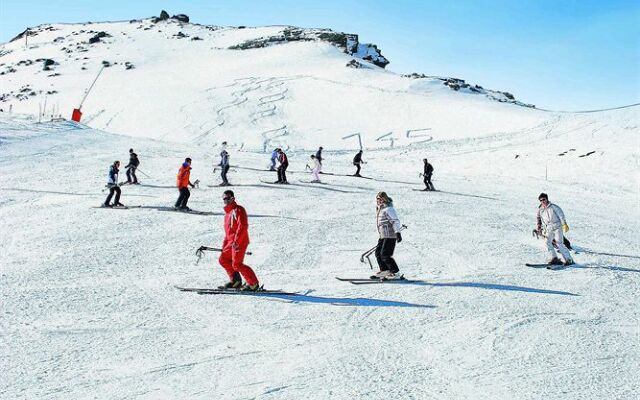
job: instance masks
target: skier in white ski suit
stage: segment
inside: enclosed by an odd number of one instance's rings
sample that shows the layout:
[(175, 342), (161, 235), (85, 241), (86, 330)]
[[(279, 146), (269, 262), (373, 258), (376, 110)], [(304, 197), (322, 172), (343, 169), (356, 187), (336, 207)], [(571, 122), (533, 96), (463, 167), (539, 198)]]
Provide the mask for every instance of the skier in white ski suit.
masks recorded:
[(381, 270), (370, 278), (375, 279), (403, 279), (399, 272), (399, 268), (393, 257), (393, 255), (396, 243), (400, 243), (402, 240), (401, 232), (402, 226), (392, 202), (392, 199), (384, 192), (379, 192), (376, 198), (377, 205), (376, 210), (376, 221), (379, 234), (379, 240), (375, 251), (375, 255), (380, 269)]
[(313, 165), (311, 168), (312, 178), (313, 176), (312, 182), (316, 183), (320, 183), (319, 172), (320, 174), (321, 168), (322, 166), (320, 161), (317, 156), (313, 155), (311, 155), (311, 159), (313, 160)]
[[(548, 259), (548, 264), (559, 264), (570, 265), (574, 263), (567, 248), (564, 244), (563, 235), (563, 231), (568, 232), (569, 228), (562, 209), (558, 206), (549, 202), (547, 193), (541, 193), (538, 197), (542, 205), (538, 209), (538, 218), (539, 224), (537, 227), (538, 232), (542, 234), (543, 228), (546, 233), (546, 243)], [(564, 262), (562, 263), (558, 258), (553, 244), (554, 240), (558, 248), (558, 252), (562, 255)]]

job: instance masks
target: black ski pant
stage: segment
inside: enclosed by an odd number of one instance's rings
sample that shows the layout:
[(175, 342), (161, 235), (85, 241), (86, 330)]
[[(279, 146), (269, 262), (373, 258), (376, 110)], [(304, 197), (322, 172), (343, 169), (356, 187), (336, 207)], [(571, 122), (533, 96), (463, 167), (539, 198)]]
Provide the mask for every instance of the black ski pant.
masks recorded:
[(110, 191), (109, 194), (106, 199), (104, 204), (108, 206), (115, 192), (115, 195), (114, 204), (118, 204), (120, 201), (121, 190), (119, 186), (115, 185), (116, 186), (111, 186), (109, 187)]
[(132, 166), (128, 168), (126, 173), (128, 182), (131, 183), (137, 183), (138, 181), (136, 176), (135, 173), (137, 167), (133, 166)]
[(177, 208), (182, 208), (187, 207), (187, 203), (190, 196), (190, 192), (188, 188), (184, 187), (185, 188), (179, 188), (179, 196), (175, 204), (176, 209)]
[(226, 165), (221, 167), (221, 177), (223, 181), (224, 184), (228, 184), (227, 173), (229, 171), (230, 167), (229, 165)]
[(394, 251), (396, 243), (396, 238), (385, 238), (383, 239), (379, 239), (375, 252), (376, 259), (378, 263), (379, 267), (381, 271), (389, 271), (393, 273), (396, 273), (400, 270), (396, 263), (392, 256), (393, 256)]
[(357, 168), (357, 170), (354, 175), (357, 176), (359, 176), (360, 175), (361, 165), (360, 163), (354, 163), (354, 164)]
[(424, 182), (427, 190), (434, 190), (434, 187), (431, 181), (431, 175), (424, 175)]
[(277, 168), (278, 182), (281, 183), (287, 182), (286, 175), (286, 169), (288, 168), (288, 164), (284, 164), (286, 165), (281, 165)]

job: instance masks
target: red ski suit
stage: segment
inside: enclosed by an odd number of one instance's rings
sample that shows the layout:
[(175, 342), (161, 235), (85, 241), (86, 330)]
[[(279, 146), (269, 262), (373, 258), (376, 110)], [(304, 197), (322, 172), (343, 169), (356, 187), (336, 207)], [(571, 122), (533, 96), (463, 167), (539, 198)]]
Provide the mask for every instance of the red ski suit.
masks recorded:
[(222, 247), (222, 252), (219, 258), (219, 262), (225, 270), (231, 281), (233, 281), (235, 272), (239, 272), (245, 280), (247, 284), (254, 285), (259, 282), (253, 270), (248, 266), (243, 263), (246, 250), (249, 244), (248, 227), (248, 220), (246, 210), (234, 201), (224, 207), (225, 213), (224, 224), (225, 236)]

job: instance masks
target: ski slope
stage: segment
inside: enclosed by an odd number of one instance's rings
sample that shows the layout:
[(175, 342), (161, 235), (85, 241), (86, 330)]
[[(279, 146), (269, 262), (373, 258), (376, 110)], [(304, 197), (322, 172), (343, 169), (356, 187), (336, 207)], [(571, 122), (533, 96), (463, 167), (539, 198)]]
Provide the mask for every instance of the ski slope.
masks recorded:
[[(246, 50), (229, 49), (242, 43), (278, 36), (291, 27), (220, 27), (147, 20), (121, 22), (41, 25), (30, 38), (0, 45), (0, 169), (0, 291), (2, 336), (0, 398), (191, 399), (632, 399), (640, 392), (637, 375), (640, 358), (640, 255), (638, 106), (591, 113), (556, 113), (524, 107), (493, 90), (452, 90), (437, 78), (409, 78), (396, 75), (322, 40), (293, 42)], [(173, 286), (216, 287), (227, 279), (211, 252), (196, 265), (195, 250), (202, 245), (217, 247), (222, 243), (223, 206), (219, 175), (213, 173), (222, 140), (229, 143), (232, 188), (249, 215), (252, 256), (245, 258), (265, 287), (303, 293), (295, 297), (211, 296), (180, 292)], [(334, 277), (366, 277), (372, 272), (359, 255), (376, 243), (375, 195), (387, 191), (407, 229), (394, 257), (412, 284), (351, 285)], [(543, 242), (531, 237), (540, 191), (564, 209), (577, 265), (556, 271), (524, 267), (524, 262), (544, 262)], [(122, 203), (141, 207), (124, 210), (100, 209), (109, 166), (118, 158), (126, 166), (130, 147), (140, 156), (139, 186), (122, 186)], [(206, 216), (167, 211), (176, 201), (175, 174), (185, 157), (193, 158), (192, 180), (201, 179), (200, 187), (193, 191), (188, 205)], [(304, 166), (319, 145), (324, 147), (324, 172), (353, 174), (351, 159), (362, 142), (365, 179), (322, 174), (323, 185), (311, 185)], [(276, 173), (264, 171), (274, 146), (288, 149), (290, 186), (269, 185)], [(70, 116), (104, 62), (109, 62), (83, 106), (83, 124), (49, 120), (52, 115)], [(433, 163), (435, 192), (421, 192), (422, 158)], [(98, 31), (110, 34), (92, 45), (87, 43)], [(51, 71), (43, 71), (42, 58), (55, 60)], [(354, 58), (364, 66), (358, 70), (344, 66)]]
[[(638, 108), (603, 113), (559, 116), (553, 126), (527, 132), (511, 132), (475, 140), (433, 141), (418, 148), (365, 151), (363, 174), (378, 180), (322, 175), (327, 185), (302, 185), (306, 152), (290, 152), (290, 187), (263, 185), (275, 174), (235, 168), (228, 174), (237, 198), (249, 213), (252, 256), (246, 258), (267, 288), (304, 292), (300, 297), (265, 298), (210, 296), (179, 292), (173, 285), (210, 287), (225, 282), (225, 274), (210, 253), (196, 266), (195, 249), (202, 244), (216, 246), (222, 241), (222, 204), (219, 177), (212, 174), (211, 153), (198, 146), (109, 133), (66, 122), (36, 124), (27, 119), (1, 117), (1, 213), (3, 377), (0, 392), (2, 398), (249, 398), (494, 399), (498, 398), (627, 399), (639, 391), (635, 369), (640, 361), (637, 299), (640, 285), (637, 143)], [(371, 269), (358, 261), (360, 253), (375, 244), (375, 194), (384, 189), (394, 200), (402, 221), (409, 226), (395, 252), (402, 272), (420, 283), (355, 286), (333, 278), (367, 276)], [(524, 267), (524, 262), (544, 261), (543, 243), (532, 238), (538, 194), (544, 190), (567, 214), (578, 265), (557, 272)], [(101, 192), (109, 165), (118, 157), (123, 161), (130, 146), (140, 154), (143, 186), (123, 186), (122, 203), (143, 207), (126, 210), (96, 209), (107, 193)], [(201, 187), (193, 190), (189, 206), (214, 214), (203, 216), (161, 211), (177, 199), (174, 179), (179, 163), (187, 156), (194, 158), (192, 177), (201, 179)], [(351, 153), (327, 149), (325, 171), (351, 174)], [(233, 164), (263, 169), (268, 163), (268, 154), (230, 150)], [(439, 192), (418, 192), (422, 185), (418, 175), (424, 155), (435, 165), (434, 183)], [(576, 147), (562, 157), (553, 154)], [(552, 170), (545, 181), (544, 164)], [(592, 148), (596, 154), (578, 157)]]

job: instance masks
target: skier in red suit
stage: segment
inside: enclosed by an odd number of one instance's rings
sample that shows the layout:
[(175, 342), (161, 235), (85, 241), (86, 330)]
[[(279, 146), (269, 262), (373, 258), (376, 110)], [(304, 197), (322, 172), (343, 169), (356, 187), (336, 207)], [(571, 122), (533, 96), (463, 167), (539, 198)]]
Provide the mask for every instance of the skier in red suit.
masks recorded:
[[(225, 236), (219, 261), (229, 277), (230, 281), (220, 288), (234, 288), (249, 291), (256, 291), (260, 289), (258, 280), (253, 270), (243, 262), (246, 250), (249, 244), (248, 225), (248, 217), (245, 209), (236, 203), (233, 191), (228, 190), (223, 193), (224, 208), (225, 212), (224, 224)], [(241, 275), (245, 279), (246, 284), (242, 285)]]

